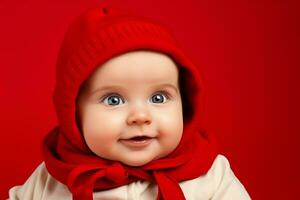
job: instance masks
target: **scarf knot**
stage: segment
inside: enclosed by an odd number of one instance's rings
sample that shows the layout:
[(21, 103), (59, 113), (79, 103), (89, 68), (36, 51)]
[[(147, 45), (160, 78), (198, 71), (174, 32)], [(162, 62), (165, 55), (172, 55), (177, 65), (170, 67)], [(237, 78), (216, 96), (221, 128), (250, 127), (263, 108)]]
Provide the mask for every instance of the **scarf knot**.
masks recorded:
[(75, 167), (71, 172), (68, 177), (67, 181), (67, 185), (69, 189), (74, 194), (78, 194), (75, 196), (86, 196), (86, 194), (91, 193), (92, 193), (95, 183), (97, 180), (102, 179), (104, 182), (104, 179), (111, 181), (114, 183), (121, 183), (127, 179), (128, 174), (125, 169), (121, 164), (117, 162), (109, 166), (104, 166), (94, 165), (94, 164)]
[(122, 165), (118, 162), (116, 163), (115, 163), (111, 166), (105, 169), (106, 173), (104, 174), (106, 174), (106, 178), (116, 183), (119, 183), (125, 181), (128, 176), (128, 174)]

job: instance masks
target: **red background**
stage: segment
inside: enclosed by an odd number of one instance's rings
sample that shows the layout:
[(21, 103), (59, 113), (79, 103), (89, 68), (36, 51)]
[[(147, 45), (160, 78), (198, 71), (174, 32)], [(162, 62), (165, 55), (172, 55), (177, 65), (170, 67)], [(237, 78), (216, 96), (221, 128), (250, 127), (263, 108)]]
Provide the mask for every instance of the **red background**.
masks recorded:
[[(281, 0), (225, 1), (174, 1), (153, 0), (149, 1), (132, 1), (113, 0), (102, 2), (119, 6), (147, 15), (162, 21), (170, 26), (184, 49), (201, 69), (206, 89), (205, 118), (206, 129), (217, 136), (223, 154), (227, 156), (235, 173), (247, 189), (253, 199), (296, 199), (299, 176), (299, 132), (299, 90), (299, 58), (299, 8), (295, 3)], [(87, 8), (100, 2), (95, 0), (60, 1), (56, 0), (41, 1), (33, 0), (25, 1), (9, 0), (0, 0), (0, 63), (1, 67), (0, 80), (1, 97), (0, 102), (0, 131), (1, 135), (0, 146), (1, 157), (0, 186), (0, 199), (7, 197), (7, 190), (14, 185), (22, 184), (42, 160), (40, 145), (42, 138), (57, 123), (53, 105), (51, 100), (54, 87), (56, 54), (68, 25), (74, 17)]]

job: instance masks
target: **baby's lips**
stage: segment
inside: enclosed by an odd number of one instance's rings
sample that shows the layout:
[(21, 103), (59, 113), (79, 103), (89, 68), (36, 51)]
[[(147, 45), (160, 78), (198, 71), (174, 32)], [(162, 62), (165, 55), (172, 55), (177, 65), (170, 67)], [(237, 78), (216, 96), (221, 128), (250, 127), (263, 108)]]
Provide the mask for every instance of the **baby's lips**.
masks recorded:
[(145, 136), (135, 136), (128, 139), (129, 140), (143, 140), (150, 139), (153, 137)]
[(140, 149), (140, 150), (146, 147), (152, 143), (155, 138), (147, 136), (143, 135), (145, 136), (137, 135), (139, 136), (134, 136), (127, 139), (121, 139), (120, 142), (126, 146), (130, 148), (136, 149)]
[(120, 140), (138, 140), (149, 139), (156, 138), (150, 135), (152, 134), (137, 134), (129, 137), (120, 138), (122, 139)]

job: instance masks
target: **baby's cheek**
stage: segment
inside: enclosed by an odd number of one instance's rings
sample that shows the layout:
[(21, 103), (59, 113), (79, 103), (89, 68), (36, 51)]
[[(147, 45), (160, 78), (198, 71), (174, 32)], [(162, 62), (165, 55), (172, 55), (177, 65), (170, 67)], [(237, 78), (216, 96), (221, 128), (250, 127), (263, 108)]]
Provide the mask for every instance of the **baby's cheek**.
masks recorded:
[(180, 140), (182, 134), (183, 128), (183, 119), (181, 109), (182, 108), (174, 106), (164, 110), (161, 113), (159, 116), (158, 123), (159, 123), (159, 127), (161, 134), (167, 134), (165, 135), (170, 136), (175, 139), (177, 139), (176, 138)]
[(90, 137), (96, 138), (107, 137), (109, 138), (110, 136), (113, 137), (120, 131), (119, 128), (121, 123), (122, 117), (122, 115), (118, 115), (113, 112), (110, 112), (104, 111), (100, 109), (95, 108), (85, 116), (85, 118), (83, 122), (85, 134), (90, 135)]

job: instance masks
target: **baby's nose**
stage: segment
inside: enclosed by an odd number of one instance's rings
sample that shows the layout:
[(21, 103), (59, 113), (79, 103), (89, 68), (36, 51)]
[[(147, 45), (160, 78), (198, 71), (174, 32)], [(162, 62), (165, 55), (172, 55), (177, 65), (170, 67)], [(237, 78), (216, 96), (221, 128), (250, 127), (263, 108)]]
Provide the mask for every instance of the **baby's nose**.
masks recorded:
[(127, 124), (130, 125), (134, 125), (151, 124), (152, 120), (152, 118), (150, 112), (145, 108), (138, 108), (134, 110), (133, 110), (129, 115), (127, 119)]

